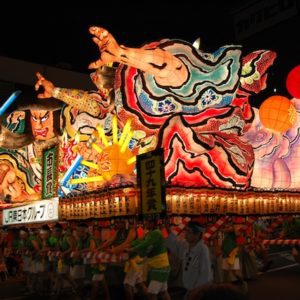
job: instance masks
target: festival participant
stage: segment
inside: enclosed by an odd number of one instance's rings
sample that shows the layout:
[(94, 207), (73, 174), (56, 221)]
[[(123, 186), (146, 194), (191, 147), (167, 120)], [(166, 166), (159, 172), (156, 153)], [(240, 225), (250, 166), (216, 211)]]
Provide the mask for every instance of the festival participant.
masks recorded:
[[(79, 293), (83, 294), (83, 281), (85, 277), (91, 275), (92, 285), (91, 298), (96, 299), (98, 294), (99, 288), (99, 284), (101, 283), (103, 287), (104, 297), (106, 300), (110, 300), (109, 290), (105, 279), (104, 274), (105, 269), (101, 268), (96, 262), (91, 262), (89, 257), (86, 257), (88, 253), (91, 253), (91, 257), (96, 252), (97, 246), (95, 240), (92, 235), (89, 234), (88, 230), (88, 226), (84, 223), (79, 223), (76, 228), (76, 232), (78, 236), (77, 250), (75, 257), (75, 264), (73, 268), (73, 277), (76, 281), (79, 289)], [(85, 259), (80, 258), (85, 255)], [(84, 263), (89, 264), (88, 266), (85, 266)]]
[(32, 284), (30, 275), (29, 274), (30, 269), (31, 265), (31, 257), (29, 256), (30, 252), (32, 249), (31, 242), (29, 236), (29, 229), (24, 226), (20, 228), (19, 233), (19, 238), (16, 243), (17, 251), (21, 256), (22, 262), (22, 272), (26, 282), (26, 292), (30, 292)]
[(31, 264), (29, 269), (31, 285), (30, 288), (30, 293), (28, 294), (33, 294), (37, 292), (38, 290), (38, 275), (40, 263), (40, 259), (39, 252), (42, 248), (40, 240), (38, 236), (40, 230), (38, 229), (32, 229), (34, 230), (30, 231), (29, 240), (30, 242), (28, 247), (29, 249), (29, 255), (31, 259)]
[[(281, 238), (294, 239), (299, 239), (300, 237), (300, 219), (292, 216), (286, 219), (286, 220), (283, 224), (282, 232), (281, 233), (280, 232)], [(292, 255), (297, 263), (300, 263), (300, 245), (293, 245), (292, 248)]]
[(5, 260), (4, 254), (5, 242), (5, 238), (7, 233), (3, 230), (1, 228), (0, 233), (0, 277), (1, 281), (5, 281), (7, 278), (7, 274), (8, 274), (6, 265)]
[(70, 267), (72, 263), (72, 259), (70, 255), (76, 248), (76, 243), (75, 239), (72, 234), (67, 232), (63, 234), (63, 228), (61, 224), (57, 223), (54, 226), (52, 230), (52, 236), (55, 238), (54, 243), (51, 244), (52, 251), (59, 251), (60, 254), (58, 259), (55, 261), (56, 265), (56, 272), (54, 288), (53, 294), (59, 298), (60, 296), (64, 281), (67, 281), (71, 286), (74, 292), (76, 291), (76, 286), (75, 282), (71, 279), (70, 274)]
[[(111, 236), (99, 246), (98, 251), (106, 251), (114, 254), (118, 254), (124, 251), (125, 248), (129, 247), (130, 243), (136, 238), (136, 229), (132, 226), (129, 228), (127, 228), (126, 221), (123, 219), (116, 219), (114, 229)], [(111, 285), (117, 285), (119, 282), (124, 280), (124, 263), (117, 262), (115, 263), (110, 263), (107, 267), (107, 278), (110, 278)]]
[(128, 252), (134, 254), (138, 255), (143, 258), (145, 257), (145, 271), (146, 282), (148, 282), (147, 295), (150, 300), (154, 300), (158, 299), (158, 295), (165, 300), (169, 300), (170, 296), (168, 292), (168, 287), (167, 282), (169, 277), (170, 269), (167, 250), (164, 244), (164, 239), (160, 230), (155, 228), (155, 224), (154, 220), (147, 220), (143, 223), (145, 224), (145, 228), (148, 232), (147, 233), (142, 241), (134, 241), (131, 243), (131, 247), (127, 249)]
[(169, 250), (182, 260), (182, 279), (184, 288), (187, 289), (186, 298), (190, 297), (194, 292), (202, 286), (206, 284), (211, 282), (213, 278), (212, 271), (212, 265), (208, 247), (204, 244), (202, 240), (202, 236), (204, 229), (198, 222), (190, 221), (187, 225), (185, 231), (185, 241), (179, 241), (176, 237), (171, 231), (171, 230), (167, 224), (166, 229), (168, 230), (169, 234), (165, 240), (165, 244)]
[(232, 274), (238, 281), (238, 283), (242, 285), (244, 292), (247, 292), (248, 290), (247, 282), (244, 281), (241, 271), (239, 256), (239, 247), (237, 243), (237, 235), (238, 237), (237, 229), (232, 223), (228, 223), (221, 229), (224, 233), (224, 237), (222, 243), (222, 256), (223, 258), (222, 263), (222, 267), (224, 274), (224, 280), (228, 282), (232, 280)]
[[(142, 259), (140, 258), (138, 259), (129, 260), (129, 261), (125, 263), (125, 267), (122, 263), (121, 267), (125, 269), (124, 270), (126, 274), (123, 282), (125, 290), (125, 296), (127, 300), (134, 300), (134, 290), (136, 287), (141, 294), (146, 295), (146, 288), (144, 283), (143, 272), (143, 266)], [(112, 245), (111, 249), (104, 250), (116, 254), (122, 253), (125, 249), (131, 246), (136, 245), (140, 242), (140, 239), (136, 239), (137, 237), (137, 230), (135, 226), (131, 225), (129, 229), (126, 229), (126, 225), (124, 220), (116, 220), (116, 230), (111, 238), (105, 243), (105, 247)], [(117, 269), (113, 267), (112, 272)], [(108, 267), (110, 270), (111, 266)], [(123, 276), (123, 269), (122, 274)]]
[(40, 249), (38, 253), (38, 261), (36, 265), (37, 267), (37, 272), (39, 284), (38, 286), (39, 290), (39, 294), (43, 296), (49, 294), (50, 290), (50, 277), (49, 279), (50, 264), (48, 254), (51, 248), (50, 239), (50, 229), (48, 225), (43, 225), (40, 230), (39, 235), (39, 239), (38, 241), (40, 245)]

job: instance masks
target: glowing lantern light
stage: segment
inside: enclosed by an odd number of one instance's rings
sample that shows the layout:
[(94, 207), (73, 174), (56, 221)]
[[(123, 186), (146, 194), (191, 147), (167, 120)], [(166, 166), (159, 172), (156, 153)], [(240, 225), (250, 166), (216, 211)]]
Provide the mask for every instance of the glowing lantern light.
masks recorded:
[(292, 127), (295, 123), (297, 114), (294, 105), (290, 102), (288, 98), (281, 96), (271, 96), (263, 102), (259, 109), (259, 116), (262, 124), (267, 128), (282, 133), (286, 131)]
[(113, 175), (118, 174), (132, 174), (132, 171), (133, 173), (135, 167), (134, 163), (128, 164), (127, 161), (132, 158), (132, 154), (130, 150), (128, 148), (122, 153), (120, 148), (121, 148), (118, 144), (114, 144), (104, 149), (103, 151), (107, 156), (106, 155), (106, 160), (107, 164), (106, 165), (103, 161), (103, 165), (106, 167), (101, 169), (101, 165), (100, 163), (101, 174), (108, 179), (110, 179)]
[(286, 80), (286, 87), (291, 96), (300, 99), (300, 65), (294, 67), (289, 73)]

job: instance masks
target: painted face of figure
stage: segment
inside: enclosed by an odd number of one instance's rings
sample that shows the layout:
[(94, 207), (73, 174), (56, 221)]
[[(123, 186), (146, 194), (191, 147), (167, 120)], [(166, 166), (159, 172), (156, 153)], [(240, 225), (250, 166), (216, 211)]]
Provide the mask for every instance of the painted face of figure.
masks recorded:
[(22, 191), (22, 189), (20, 183), (18, 182), (15, 170), (8, 164), (1, 162), (0, 163), (0, 194), (1, 192), (4, 196), (9, 195), (12, 197), (12, 201), (13, 200), (21, 195)]
[(33, 134), (36, 140), (47, 140), (53, 137), (54, 137), (53, 122), (53, 113), (52, 111), (40, 110), (30, 110), (31, 116), (30, 118)]

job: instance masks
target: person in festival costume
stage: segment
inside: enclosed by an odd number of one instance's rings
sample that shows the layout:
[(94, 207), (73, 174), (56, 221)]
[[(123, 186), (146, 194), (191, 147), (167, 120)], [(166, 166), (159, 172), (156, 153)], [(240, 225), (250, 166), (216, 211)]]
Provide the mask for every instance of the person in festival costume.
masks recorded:
[[(293, 216), (290, 216), (283, 224), (281, 234), (280, 232), (281, 238), (294, 239), (299, 239), (300, 237), (300, 219)], [(297, 263), (300, 263), (300, 245), (298, 244), (292, 246), (292, 255)]]
[(76, 290), (76, 286), (75, 282), (71, 279), (70, 274), (70, 267), (72, 264), (72, 259), (70, 256), (72, 252), (76, 250), (76, 242), (74, 237), (69, 233), (63, 233), (63, 228), (61, 224), (58, 223), (53, 226), (52, 233), (51, 250), (57, 252), (55, 251), (60, 251), (60, 256), (55, 260), (56, 266), (55, 268), (56, 272), (53, 294), (57, 297), (60, 296), (64, 281), (67, 281), (72, 287), (74, 292)]
[[(130, 260), (125, 263), (125, 266), (122, 264), (123, 269), (126, 274), (123, 282), (125, 290), (125, 296), (127, 300), (134, 300), (134, 289), (137, 288), (140, 293), (146, 295), (146, 288), (144, 283), (143, 272), (143, 260), (135, 255), (131, 254)], [(125, 249), (131, 246), (136, 246), (140, 241), (140, 239), (136, 239), (137, 237), (137, 230), (135, 226), (131, 225), (129, 229), (126, 228), (125, 221), (117, 220), (116, 229), (112, 237), (105, 242), (101, 249), (105, 249), (105, 251), (116, 254), (122, 253)], [(112, 249), (106, 248), (109, 245), (112, 245)], [(115, 269), (112, 270), (115, 271)]]
[(144, 265), (144, 270), (145, 282), (148, 282), (147, 289), (147, 295), (150, 300), (154, 300), (158, 299), (158, 295), (160, 295), (161, 299), (170, 300), (170, 296), (168, 292), (168, 287), (167, 283), (170, 272), (170, 265), (169, 263), (167, 249), (164, 245), (164, 239), (162, 233), (159, 229), (155, 229), (155, 220), (147, 220), (144, 222), (145, 228), (148, 231), (143, 240), (136, 240), (131, 243), (131, 247), (126, 249), (129, 253), (138, 255), (142, 258), (145, 258)]
[(7, 234), (4, 230), (0, 229), (0, 280), (2, 281), (6, 281), (8, 273), (8, 272), (5, 260), (4, 251), (6, 235)]
[[(136, 237), (136, 231), (135, 227), (130, 225), (123, 219), (115, 219), (114, 229), (111, 236), (98, 247), (98, 251), (106, 251), (114, 254), (118, 254), (124, 251)], [(112, 284), (118, 284), (119, 282), (124, 280), (124, 263), (118, 263), (112, 263), (107, 266), (107, 276)]]
[(38, 293), (42, 296), (48, 295), (50, 291), (50, 279), (49, 275), (50, 267), (50, 263), (49, 259), (48, 254), (51, 248), (50, 237), (50, 229), (48, 225), (43, 225), (40, 230), (39, 233), (38, 241), (40, 248), (38, 255), (37, 263), (36, 263), (38, 279)]
[(183, 264), (183, 268), (182, 279), (184, 288), (187, 290), (186, 299), (188, 299), (198, 289), (202, 286), (206, 284), (211, 282), (213, 278), (212, 269), (212, 265), (209, 250), (202, 240), (202, 236), (204, 229), (198, 222), (190, 221), (187, 225), (185, 231), (185, 241), (178, 240), (176, 236), (172, 232), (168, 225), (165, 226), (169, 234), (165, 240), (165, 244), (169, 250), (182, 260)]
[(239, 246), (237, 242), (237, 238), (239, 234), (236, 226), (231, 223), (228, 223), (221, 229), (224, 233), (224, 237), (222, 243), (222, 256), (223, 258), (222, 263), (222, 267), (224, 274), (224, 281), (232, 281), (232, 275), (237, 279), (239, 284), (241, 284), (244, 291), (246, 294), (248, 291), (248, 286), (246, 281), (244, 281), (241, 271), (239, 256), (239, 250), (240, 252)]
[[(79, 239), (78, 240), (77, 246), (75, 254), (75, 264), (73, 268), (73, 277), (77, 282), (79, 289), (79, 293), (82, 294), (83, 290), (83, 281), (85, 277), (91, 277), (92, 282), (91, 299), (96, 299), (98, 294), (99, 288), (99, 284), (101, 283), (103, 287), (104, 296), (106, 300), (109, 300), (110, 298), (109, 290), (105, 279), (104, 274), (105, 269), (102, 264), (98, 264), (90, 260), (92, 258), (86, 257), (87, 253), (91, 252), (93, 256), (97, 249), (97, 245), (93, 236), (89, 234), (87, 225), (84, 223), (79, 223), (76, 229), (77, 234)], [(81, 256), (85, 256), (84, 260)], [(87, 266), (84, 265), (87, 264)]]
[(30, 251), (32, 251), (33, 250), (29, 235), (29, 231), (27, 227), (22, 226), (19, 231), (19, 238), (17, 241), (16, 245), (17, 253), (21, 255), (22, 263), (22, 272), (25, 279), (26, 288), (26, 292), (30, 292), (32, 284), (30, 275), (29, 270), (30, 272), (31, 262)]

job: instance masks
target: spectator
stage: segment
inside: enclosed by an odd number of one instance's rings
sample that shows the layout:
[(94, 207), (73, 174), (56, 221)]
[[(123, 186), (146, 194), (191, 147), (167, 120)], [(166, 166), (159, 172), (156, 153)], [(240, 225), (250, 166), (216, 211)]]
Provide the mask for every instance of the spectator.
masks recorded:
[(187, 293), (186, 297), (193, 293), (193, 291), (208, 283), (212, 281), (212, 267), (211, 260), (208, 248), (202, 241), (202, 236), (204, 229), (196, 222), (189, 222), (186, 228), (185, 235), (186, 241), (179, 241), (174, 234), (173, 234), (168, 226), (167, 227), (169, 234), (165, 241), (165, 244), (170, 251), (180, 259), (182, 260), (183, 264), (183, 271), (182, 275), (183, 283), (184, 288), (187, 289)]

